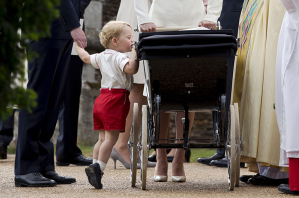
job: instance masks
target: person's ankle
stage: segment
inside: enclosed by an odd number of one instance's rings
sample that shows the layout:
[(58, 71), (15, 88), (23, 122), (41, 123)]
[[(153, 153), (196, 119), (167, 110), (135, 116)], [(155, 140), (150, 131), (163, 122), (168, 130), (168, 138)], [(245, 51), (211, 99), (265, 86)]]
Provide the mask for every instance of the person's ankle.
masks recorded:
[(184, 167), (185, 166), (179, 167), (175, 167), (177, 166), (173, 165), (172, 170), (172, 175), (175, 176), (185, 176)]
[(167, 161), (162, 163), (161, 162), (156, 164), (155, 171), (155, 175), (158, 176), (167, 176), (168, 169), (168, 165)]
[(128, 150), (128, 146), (126, 145), (115, 145), (114, 147), (118, 153), (123, 153), (123, 151)]

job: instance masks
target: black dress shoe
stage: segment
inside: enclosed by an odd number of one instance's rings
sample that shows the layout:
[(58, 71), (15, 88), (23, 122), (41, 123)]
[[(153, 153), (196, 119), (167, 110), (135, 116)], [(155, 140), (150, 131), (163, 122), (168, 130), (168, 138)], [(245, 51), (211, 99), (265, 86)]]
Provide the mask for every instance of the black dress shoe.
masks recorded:
[(278, 186), (278, 190), (284, 193), (289, 194), (299, 194), (299, 191), (291, 191), (288, 184), (281, 184)]
[(56, 165), (59, 166), (67, 166), (71, 164), (73, 164), (79, 166), (87, 166), (91, 164), (92, 164), (92, 159), (90, 158), (86, 158), (85, 156), (81, 155), (74, 158), (70, 159), (65, 159), (57, 158)]
[(247, 183), (250, 184), (256, 185), (273, 186), (279, 186), (281, 184), (288, 184), (288, 178), (286, 179), (273, 179), (263, 176), (255, 176), (257, 177), (253, 177), (249, 179), (248, 179)]
[[(192, 150), (189, 149), (185, 150), (185, 162), (190, 162), (191, 151)], [(152, 155), (148, 157), (148, 161), (155, 162), (156, 162), (156, 155)], [(168, 162), (172, 162), (174, 158), (174, 156), (167, 156), (167, 160)]]
[(247, 181), (251, 178), (255, 177), (260, 176), (258, 172), (256, 175), (244, 175), (240, 176), (239, 180), (240, 178), (240, 182), (241, 181), (245, 183), (247, 183)]
[(51, 187), (56, 185), (56, 183), (55, 181), (44, 177), (38, 172), (35, 172), (31, 173), (23, 175), (15, 175), (15, 186), (18, 187)]
[(227, 158), (223, 158), (219, 160), (213, 160), (208, 164), (211, 165), (219, 167), (227, 167)]
[[(191, 150), (190, 149), (186, 149), (185, 152), (185, 161), (183, 162), (190, 162)], [(174, 156), (167, 156), (167, 160), (168, 162), (172, 162), (174, 158)]]
[(151, 155), (148, 157), (148, 161), (152, 162), (156, 162), (156, 155)]
[(0, 143), (0, 159), (7, 159), (7, 146), (2, 143)]
[(97, 163), (93, 164), (89, 165), (90, 166), (86, 168), (85, 171), (88, 178), (89, 183), (97, 189), (102, 189), (102, 185), (101, 181), (103, 174), (103, 173), (100, 168), (100, 165)]
[(197, 161), (199, 163), (205, 164), (209, 164), (212, 160), (218, 160), (224, 158), (224, 155), (221, 155), (217, 153), (212, 156), (207, 158), (198, 158)]
[(88, 178), (89, 183), (91, 183), (92, 174), (91, 174), (89, 166), (85, 168), (85, 171)]
[(174, 158), (174, 156), (167, 156), (167, 160), (168, 162), (172, 162)]
[(67, 177), (58, 175), (55, 171), (49, 171), (41, 173), (43, 176), (49, 179), (55, 180), (54, 181), (58, 184), (70, 184), (76, 182), (76, 179), (71, 177)]

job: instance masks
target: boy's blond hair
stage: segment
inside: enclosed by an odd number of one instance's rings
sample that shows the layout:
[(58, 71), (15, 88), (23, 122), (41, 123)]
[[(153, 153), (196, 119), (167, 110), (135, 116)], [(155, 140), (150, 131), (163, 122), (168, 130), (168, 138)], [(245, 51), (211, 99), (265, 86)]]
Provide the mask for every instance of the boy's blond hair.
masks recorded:
[(121, 21), (110, 21), (104, 26), (100, 34), (99, 35), (101, 44), (106, 48), (108, 48), (108, 46), (113, 37), (117, 38), (119, 37), (121, 32), (122, 32), (123, 27), (127, 26), (131, 28), (132, 30), (132, 28), (128, 23)]

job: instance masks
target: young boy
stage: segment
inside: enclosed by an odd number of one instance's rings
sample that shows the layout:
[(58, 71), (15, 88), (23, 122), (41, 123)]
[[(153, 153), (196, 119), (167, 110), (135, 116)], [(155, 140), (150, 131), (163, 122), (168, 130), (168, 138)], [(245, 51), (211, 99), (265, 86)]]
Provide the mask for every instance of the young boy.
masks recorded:
[[(102, 189), (101, 179), (106, 165), (110, 156), (112, 149), (119, 137), (119, 133), (125, 131), (125, 126), (126, 118), (130, 108), (129, 95), (133, 87), (133, 74), (137, 73), (139, 64), (136, 60), (136, 53), (133, 47), (132, 30), (131, 26), (128, 23), (120, 21), (111, 21), (104, 26), (99, 36), (101, 44), (107, 49), (99, 54), (90, 55), (82, 48), (76, 45), (76, 49), (83, 62), (90, 64), (97, 69), (100, 69), (102, 75), (101, 86), (101, 93), (95, 101), (93, 112), (94, 124), (94, 130), (99, 130), (99, 141), (95, 144), (93, 153), (94, 163), (85, 169), (90, 184), (97, 189)], [(123, 53), (132, 51), (130, 59)]]

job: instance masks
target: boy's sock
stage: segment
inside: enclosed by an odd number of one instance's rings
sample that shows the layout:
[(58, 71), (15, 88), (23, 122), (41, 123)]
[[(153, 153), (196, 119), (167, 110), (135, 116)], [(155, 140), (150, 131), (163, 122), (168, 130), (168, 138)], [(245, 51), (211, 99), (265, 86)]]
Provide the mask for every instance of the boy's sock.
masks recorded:
[(93, 159), (92, 165), (93, 164), (97, 163), (97, 159)]
[(104, 170), (106, 166), (107, 165), (103, 162), (98, 160), (97, 163), (99, 163), (100, 167), (102, 172), (104, 172)]

